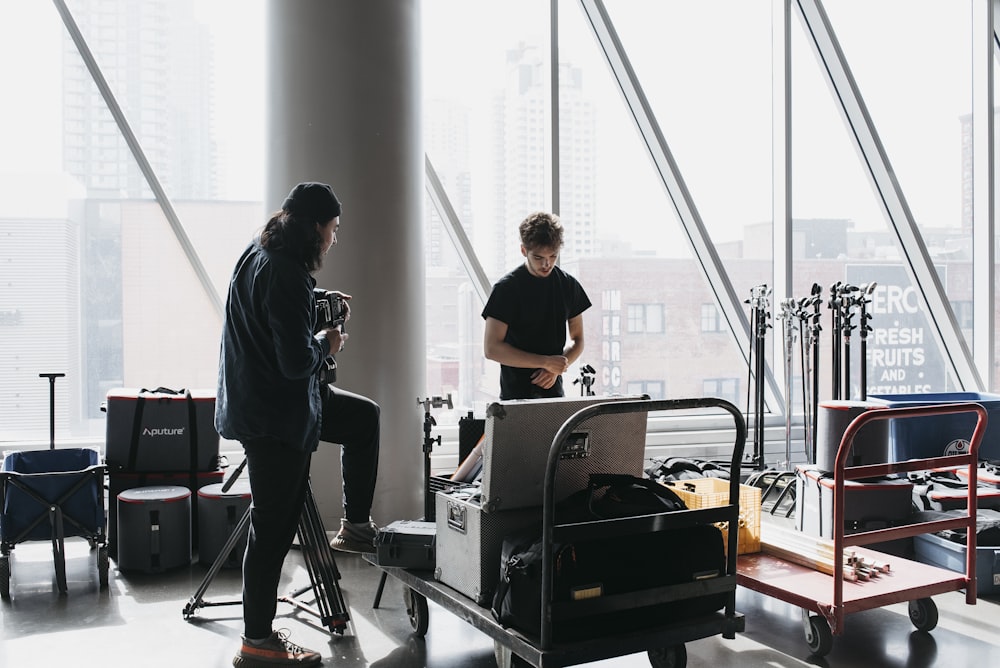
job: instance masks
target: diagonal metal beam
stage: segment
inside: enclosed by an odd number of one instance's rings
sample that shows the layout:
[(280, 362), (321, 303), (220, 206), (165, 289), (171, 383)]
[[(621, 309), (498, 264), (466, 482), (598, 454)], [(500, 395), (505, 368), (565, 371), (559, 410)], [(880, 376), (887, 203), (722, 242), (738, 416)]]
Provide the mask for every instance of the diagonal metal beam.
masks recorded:
[(184, 252), (217, 314), (222, 317), (224, 310), (223, 303), (171, 203), (160, 183), (140, 144), (73, 17), (63, 0), (53, 0), (67, 30), (100, 92), (120, 131)]
[(967, 391), (982, 390), (982, 382), (965, 340), (958, 326), (955, 316), (875, 127), (822, 4), (821, 0), (796, 0), (809, 39), (826, 75), (843, 118), (859, 152), (877, 198), (882, 207), (904, 260), (904, 265), (913, 283), (950, 375), (958, 387)]
[[(790, 0), (772, 0), (772, 125), (772, 264), (775, 304), (781, 304), (793, 297), (792, 241), (793, 235), (792, 215), (791, 92)], [(774, 336), (772, 359), (779, 360), (785, 357), (783, 337)], [(785, 378), (785, 366), (776, 364), (774, 370), (782, 386), (787, 388), (790, 378)], [(792, 397), (786, 391), (785, 398), (788, 414), (792, 412)]]
[(972, 113), (973, 237), (973, 353), (976, 364), (988, 389), (992, 389), (995, 358), (995, 324), (994, 308), (996, 293), (993, 277), (995, 265), (995, 191), (994, 187), (995, 161), (994, 141), (995, 135), (995, 118), (994, 57), (999, 54), (997, 36), (997, 25), (1000, 20), (1000, 0), (974, 0), (972, 16), (972, 31), (973, 109)]
[(429, 157), (425, 153), (426, 189), (442, 221), (444, 228), (449, 235), (470, 278), (474, 288), (481, 301), (485, 305), (491, 290), (491, 285), (464, 229), (437, 174)]
[[(712, 242), (635, 73), (619, 39), (602, 0), (579, 0), (586, 18), (591, 26), (638, 131), (655, 166), (659, 178), (673, 205), (682, 229), (692, 249), (694, 257), (746, 363), (750, 366), (751, 331), (742, 300), (737, 297), (725, 268)], [(764, 372), (766, 402), (773, 412), (782, 412), (781, 391), (768, 364)]]

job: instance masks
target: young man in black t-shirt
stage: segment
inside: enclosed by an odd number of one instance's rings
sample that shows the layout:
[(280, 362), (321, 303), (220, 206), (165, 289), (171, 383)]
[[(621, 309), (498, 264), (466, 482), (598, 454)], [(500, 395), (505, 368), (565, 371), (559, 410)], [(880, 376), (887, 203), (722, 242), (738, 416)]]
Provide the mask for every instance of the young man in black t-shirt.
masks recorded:
[(563, 243), (563, 228), (556, 215), (540, 212), (530, 215), (520, 225), (521, 252), (525, 259), (524, 264), (505, 275), (495, 284), (482, 314), (485, 321), (484, 352), (486, 357), (501, 364), (501, 400), (564, 396), (562, 375), (584, 350), (583, 313), (592, 304), (579, 282), (556, 265)]

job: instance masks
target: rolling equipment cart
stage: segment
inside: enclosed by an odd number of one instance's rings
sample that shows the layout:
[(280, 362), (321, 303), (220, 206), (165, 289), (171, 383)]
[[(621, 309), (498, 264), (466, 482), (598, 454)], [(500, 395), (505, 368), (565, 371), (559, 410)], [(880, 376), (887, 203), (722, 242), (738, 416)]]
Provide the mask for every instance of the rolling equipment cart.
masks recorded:
[[(806, 641), (814, 656), (824, 656), (832, 649), (833, 637), (844, 632), (844, 619), (847, 614), (907, 601), (910, 620), (917, 630), (927, 632), (937, 626), (938, 609), (930, 596), (965, 589), (967, 604), (976, 604), (976, 491), (977, 455), (987, 424), (987, 410), (974, 402), (866, 411), (846, 426), (835, 460), (833, 502), (833, 576), (766, 553), (740, 555), (737, 566), (737, 580), (740, 585), (802, 608)], [(895, 473), (954, 466), (967, 467), (970, 481), (966, 516), (844, 535), (845, 481), (889, 475)], [(976, 412), (977, 420), (967, 454), (847, 467), (846, 463), (857, 432), (867, 423), (876, 420), (896, 420), (964, 412)], [(866, 549), (856, 552), (872, 560), (891, 563), (891, 574), (844, 587), (844, 547), (863, 546), (947, 529), (966, 529), (966, 571), (961, 573)]]
[[(736, 407), (721, 399), (701, 398), (676, 400), (636, 400), (595, 403), (575, 412), (557, 431), (548, 454), (543, 491), (542, 518), (543, 545), (540, 632), (537, 638), (500, 625), (493, 617), (490, 610), (452, 588), (434, 580), (431, 572), (378, 566), (403, 584), (407, 613), (415, 634), (422, 637), (428, 630), (428, 599), (453, 613), (493, 639), (498, 665), (502, 668), (528, 665), (540, 668), (575, 665), (645, 651), (653, 668), (680, 667), (686, 666), (686, 642), (717, 635), (730, 639), (745, 628), (743, 615), (735, 611), (736, 567), (737, 549), (727, 550), (725, 572), (716, 578), (570, 602), (553, 601), (553, 544), (586, 540), (618, 538), (697, 525), (728, 522), (729, 545), (736, 545), (738, 528), (740, 483), (739, 469), (747, 434), (744, 418)], [(718, 507), (670, 512), (619, 519), (557, 524), (555, 517), (555, 491), (556, 471), (564, 445), (584, 421), (601, 415), (720, 407), (733, 417), (736, 431), (728, 504)], [(644, 605), (671, 603), (682, 606), (691, 599), (722, 594), (726, 603), (721, 611), (681, 621), (652, 623), (640, 629), (604, 634), (582, 640), (561, 642), (553, 639), (553, 623), (586, 615), (613, 615)], [(378, 567), (373, 555), (364, 558)]]

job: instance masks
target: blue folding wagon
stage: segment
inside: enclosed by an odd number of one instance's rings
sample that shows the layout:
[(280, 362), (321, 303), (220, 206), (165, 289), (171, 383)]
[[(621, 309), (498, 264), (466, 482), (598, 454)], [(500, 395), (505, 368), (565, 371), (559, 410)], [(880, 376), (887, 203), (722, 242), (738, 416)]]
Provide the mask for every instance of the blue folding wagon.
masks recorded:
[(83, 448), (68, 448), (36, 451), (17, 451), (6, 454), (0, 467), (0, 597), (10, 599), (11, 562), (10, 555), (16, 545), (28, 541), (51, 540), (57, 585), (61, 593), (67, 592), (64, 542), (67, 537), (84, 537), (90, 544), (91, 550), (96, 553), (100, 588), (108, 586), (108, 555), (104, 492), (106, 466), (101, 464), (97, 450)]

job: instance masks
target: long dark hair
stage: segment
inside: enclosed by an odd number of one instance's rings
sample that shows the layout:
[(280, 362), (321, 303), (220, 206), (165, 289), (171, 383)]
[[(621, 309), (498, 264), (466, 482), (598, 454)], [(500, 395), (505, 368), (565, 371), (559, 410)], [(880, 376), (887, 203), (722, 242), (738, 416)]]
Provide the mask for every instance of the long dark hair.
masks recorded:
[(278, 210), (267, 222), (260, 236), (261, 245), (270, 250), (280, 250), (298, 259), (309, 272), (317, 271), (322, 264), (322, 238), (316, 226), (316, 221), (300, 218), (284, 210)]

